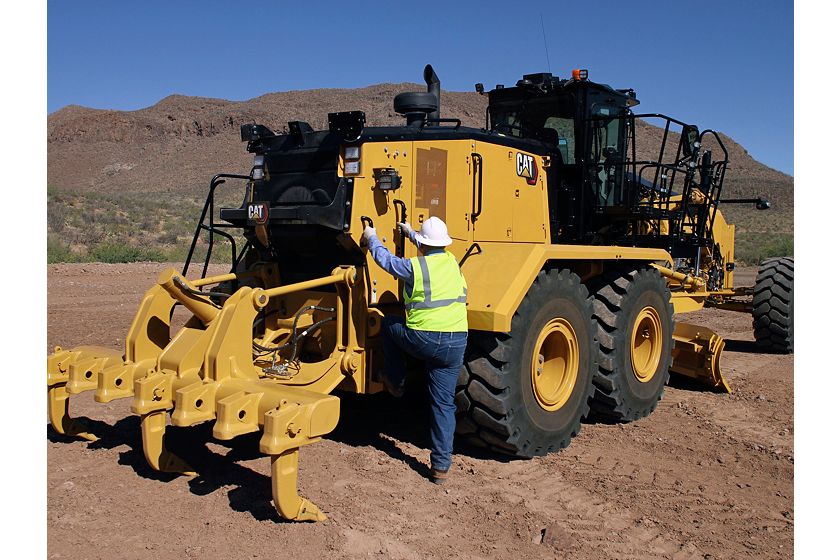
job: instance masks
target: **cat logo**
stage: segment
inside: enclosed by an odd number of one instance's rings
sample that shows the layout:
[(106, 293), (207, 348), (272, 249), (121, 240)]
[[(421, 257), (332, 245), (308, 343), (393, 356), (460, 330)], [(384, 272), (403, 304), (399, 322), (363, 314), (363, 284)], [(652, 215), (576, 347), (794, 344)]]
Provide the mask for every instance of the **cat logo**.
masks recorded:
[(249, 203), (247, 210), (247, 217), (249, 222), (261, 225), (267, 222), (269, 213), (268, 204), (264, 202), (258, 203)]
[(532, 185), (537, 184), (538, 172), (534, 156), (517, 152), (516, 157), (516, 161), (517, 175), (526, 179), (527, 184)]

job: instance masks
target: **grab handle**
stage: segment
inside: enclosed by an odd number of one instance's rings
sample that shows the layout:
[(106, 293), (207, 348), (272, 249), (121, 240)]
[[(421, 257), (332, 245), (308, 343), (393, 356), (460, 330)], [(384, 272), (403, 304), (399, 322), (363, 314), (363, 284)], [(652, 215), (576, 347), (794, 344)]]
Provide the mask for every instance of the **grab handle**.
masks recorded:
[[(369, 217), (364, 215), (360, 217), (363, 229), (369, 226), (373, 228), (374, 226), (373, 220)], [(360, 246), (364, 247), (368, 245), (366, 241), (363, 237), (360, 243)]]
[(398, 221), (402, 223), (406, 223), (407, 219), (407, 208), (405, 204), (402, 200), (396, 199), (395, 198), (394, 202), (395, 208), (400, 206)]
[[(473, 183), (473, 211), (471, 214), (471, 218), (472, 222), (475, 222), (482, 212), (483, 186), (483, 166), (481, 154), (476, 153), (472, 153), (471, 156), (474, 168)], [(476, 201), (476, 182), (477, 184), (477, 204)]]
[(402, 200), (396, 199), (393, 202), (395, 207), (395, 211), (398, 212), (396, 230), (394, 238), (395, 239), (395, 248), (396, 256), (400, 257), (404, 257), (405, 242), (405, 238), (401, 233), (401, 229), (398, 224), (407, 222), (407, 208), (405, 204)]

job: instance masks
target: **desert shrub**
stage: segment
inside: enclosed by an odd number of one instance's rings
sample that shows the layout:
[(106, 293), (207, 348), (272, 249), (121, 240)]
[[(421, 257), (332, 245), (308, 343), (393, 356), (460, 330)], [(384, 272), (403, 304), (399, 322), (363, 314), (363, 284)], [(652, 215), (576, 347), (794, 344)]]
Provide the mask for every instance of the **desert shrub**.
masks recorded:
[(47, 239), (47, 263), (63, 263), (74, 262), (77, 260), (76, 256), (72, 253), (68, 245), (63, 242), (56, 236), (52, 234), (48, 234)]
[(735, 252), (737, 261), (746, 265), (755, 265), (768, 258), (786, 256), (794, 257), (794, 236), (789, 234), (779, 234), (746, 232), (737, 238)]
[(174, 245), (178, 243), (178, 234), (174, 232), (169, 231), (160, 234), (156, 236), (156, 242), (165, 245)]
[(106, 236), (106, 233), (102, 227), (98, 227), (94, 224), (88, 224), (87, 226), (79, 230), (76, 236), (80, 243), (89, 249), (103, 243)]
[(56, 233), (60, 233), (65, 229), (66, 221), (66, 214), (64, 204), (54, 204), (52, 205), (48, 205), (47, 210), (47, 217), (48, 229)]
[(166, 256), (163, 252), (156, 248), (142, 247), (136, 247), (113, 243), (104, 243), (96, 246), (91, 252), (89, 256), (91, 261), (109, 263), (119, 263), (149, 261), (161, 262), (166, 260)]

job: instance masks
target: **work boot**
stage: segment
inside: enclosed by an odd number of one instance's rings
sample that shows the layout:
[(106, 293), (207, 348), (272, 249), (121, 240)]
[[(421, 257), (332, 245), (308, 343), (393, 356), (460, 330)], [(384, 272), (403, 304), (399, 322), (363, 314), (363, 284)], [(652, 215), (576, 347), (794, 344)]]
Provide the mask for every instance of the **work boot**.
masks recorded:
[(448, 471), (431, 468), (431, 474), (430, 478), (433, 483), (440, 485), (445, 483), (448, 477)]

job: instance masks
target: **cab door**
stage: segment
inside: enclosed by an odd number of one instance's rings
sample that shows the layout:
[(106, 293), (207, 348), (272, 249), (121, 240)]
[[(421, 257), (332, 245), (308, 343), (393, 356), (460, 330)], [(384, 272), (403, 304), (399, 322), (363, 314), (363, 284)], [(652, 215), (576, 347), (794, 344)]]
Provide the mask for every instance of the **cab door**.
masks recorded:
[(588, 159), (591, 163), (588, 179), (597, 207), (613, 207), (627, 204), (626, 195), (624, 191), (625, 133), (625, 120), (621, 118), (622, 108), (604, 104), (595, 104), (592, 109), (592, 114), (589, 120), (589, 150)]

